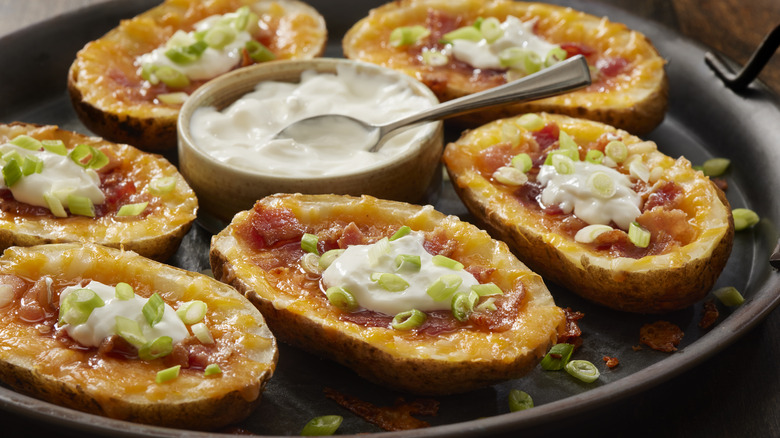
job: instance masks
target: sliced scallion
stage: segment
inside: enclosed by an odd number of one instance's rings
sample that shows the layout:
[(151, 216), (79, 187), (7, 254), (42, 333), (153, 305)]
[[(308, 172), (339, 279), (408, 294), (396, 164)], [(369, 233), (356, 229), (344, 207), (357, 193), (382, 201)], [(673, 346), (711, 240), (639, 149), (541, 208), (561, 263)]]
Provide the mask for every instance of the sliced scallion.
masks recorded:
[(40, 173), (43, 169), (43, 162), (40, 158), (30, 155), (25, 156), (21, 165), (23, 175), (27, 176), (31, 175), (35, 173)]
[(469, 298), (468, 294), (464, 293), (458, 293), (453, 296), (451, 303), (451, 310), (454, 317), (459, 321), (463, 322), (467, 321), (469, 316), (473, 310), (473, 304)]
[(644, 182), (648, 182), (650, 177), (650, 169), (640, 160), (635, 160), (630, 163), (629, 167), (629, 171), (630, 175)]
[(169, 355), (173, 350), (173, 344), (171, 336), (161, 336), (143, 345), (138, 351), (139, 358), (143, 360), (152, 360)]
[(596, 149), (591, 149), (587, 151), (585, 159), (588, 162), (595, 164), (601, 164), (603, 160), (605, 154), (601, 151)]
[(566, 343), (560, 343), (553, 345), (545, 357), (541, 360), (540, 365), (544, 370), (550, 371), (561, 370), (569, 360), (573, 351), (573, 345)]
[(569, 175), (575, 173), (575, 168), (574, 161), (569, 157), (563, 154), (553, 154), (552, 159), (552, 164), (558, 174), (565, 175)]
[(739, 306), (745, 301), (743, 296), (736, 288), (732, 286), (723, 287), (713, 291), (713, 294), (725, 305), (731, 307)]
[(646, 248), (649, 244), (651, 236), (651, 233), (640, 225), (638, 222), (635, 221), (630, 224), (628, 232), (629, 241), (639, 248)]
[(422, 326), (427, 319), (427, 315), (423, 312), (417, 309), (413, 309), (396, 314), (390, 325), (397, 330), (410, 330)]
[(438, 254), (432, 257), (432, 262), (434, 265), (443, 267), (454, 270), (461, 270), (465, 267), (463, 264), (457, 261), (443, 255)]
[(703, 173), (707, 176), (714, 177), (720, 176), (725, 173), (730, 165), (730, 160), (725, 158), (713, 158), (705, 161), (702, 165), (702, 169)]
[(542, 68), (542, 61), (538, 54), (532, 51), (518, 47), (510, 47), (498, 53), (499, 62), (503, 67), (522, 70), (527, 75), (537, 72)]
[(451, 43), (455, 40), (461, 39), (476, 42), (478, 42), (483, 39), (482, 33), (476, 28), (472, 26), (465, 26), (444, 34), (442, 37), (443, 42), (447, 43)]
[(530, 395), (523, 391), (515, 389), (511, 389), (509, 393), (508, 402), (510, 412), (515, 412), (520, 411), (534, 407), (533, 401)]
[(205, 41), (195, 41), (197, 42), (187, 46), (173, 47), (165, 51), (165, 56), (176, 64), (188, 64), (198, 60), (209, 46)]
[(304, 427), (301, 432), (301, 436), (326, 436), (333, 435), (337, 430), (343, 421), (343, 417), (336, 415), (328, 415), (324, 416), (318, 416), (309, 421)]
[(156, 375), (155, 381), (159, 384), (167, 382), (178, 378), (181, 369), (181, 365), (175, 365), (175, 366), (159, 371)]
[(116, 334), (123, 338), (125, 341), (139, 349), (147, 343), (147, 342), (137, 321), (123, 316), (115, 316), (115, 330)]
[(39, 140), (27, 135), (22, 134), (17, 136), (9, 142), (10, 143), (21, 148), (34, 151), (38, 151), (42, 149), (42, 144)]
[(502, 184), (509, 186), (520, 186), (526, 184), (528, 181), (528, 176), (523, 171), (511, 166), (502, 166), (495, 171), (492, 175), (493, 179)]
[(537, 114), (529, 113), (521, 116), (515, 120), (515, 124), (529, 131), (537, 131), (545, 126), (545, 123), (543, 118)]
[(342, 249), (333, 249), (325, 252), (319, 259), (318, 265), (323, 270), (328, 268), (336, 258), (342, 254), (346, 250)]
[(80, 288), (69, 293), (62, 302), (60, 308), (59, 320), (60, 324), (64, 323), (74, 325), (85, 323), (94, 309), (105, 305), (105, 302), (92, 289)]
[(122, 217), (133, 216), (137, 216), (144, 212), (148, 205), (148, 202), (142, 202), (140, 203), (126, 204), (121, 206), (117, 212), (115, 216)]
[(211, 364), (207, 365), (204, 370), (204, 376), (211, 376), (223, 374), (218, 364), (214, 363)]
[(399, 228), (389, 239), (389, 241), (393, 241), (398, 239), (407, 235), (412, 231), (410, 227), (405, 225)]
[(190, 325), (202, 321), (206, 314), (208, 309), (207, 304), (200, 300), (193, 300), (181, 304), (179, 308), (176, 311), (177, 316), (181, 319), (184, 324)]
[(368, 257), (370, 266), (376, 266), (379, 262), (385, 255), (389, 254), (390, 250), (389, 240), (386, 236), (370, 246), (367, 252)]
[(161, 321), (165, 310), (165, 303), (156, 291), (149, 298), (142, 308), (142, 312), (148, 324), (152, 327)]
[(208, 30), (203, 37), (203, 41), (209, 46), (217, 50), (221, 50), (226, 46), (234, 41), (237, 35), (235, 30), (229, 26), (219, 25)]
[(563, 149), (578, 150), (578, 146), (569, 134), (562, 130), (559, 130), (559, 149)]
[(180, 71), (169, 66), (162, 66), (154, 70), (154, 76), (170, 88), (184, 88), (190, 85), (190, 80), (185, 74)]
[(613, 228), (607, 225), (599, 224), (593, 224), (583, 227), (582, 229), (578, 230), (574, 237), (575, 241), (582, 243), (591, 243), (595, 241), (597, 237), (606, 232), (610, 232), (614, 230)]
[(396, 28), (390, 33), (389, 40), (390, 45), (394, 47), (402, 47), (416, 44), (423, 39), (430, 35), (430, 30), (423, 26), (419, 25), (412, 26), (405, 26)]
[(462, 283), (462, 278), (455, 274), (448, 274), (440, 277), (431, 285), (427, 288), (426, 293), (435, 301), (442, 301), (449, 300), (454, 293), (455, 293)]
[(495, 298), (493, 297), (489, 297), (481, 303), (475, 308), (475, 311), (480, 312), (482, 312), (487, 311), (492, 312), (497, 310), (497, 307), (495, 303)]
[(301, 240), (301, 249), (308, 253), (312, 253), (318, 255), (320, 254), (318, 248), (318, 238), (316, 235), (308, 233), (304, 233)]
[(95, 211), (94, 206), (91, 200), (84, 196), (69, 194), (67, 197), (67, 202), (69, 211), (73, 214), (82, 216), (93, 217), (95, 216)]
[(132, 299), (135, 295), (134, 291), (131, 285), (127, 283), (123, 282), (119, 282), (115, 287), (115, 297), (120, 300), (124, 301)]
[(572, 360), (565, 364), (565, 370), (572, 376), (586, 383), (591, 383), (597, 380), (600, 376), (600, 372), (594, 364), (586, 360)]
[(494, 17), (489, 17), (482, 20), (478, 28), (487, 42), (488, 43), (493, 43), (504, 35), (504, 31), (499, 20)]
[(563, 48), (559, 47), (555, 47), (550, 50), (547, 54), (545, 58), (545, 66), (549, 67), (558, 63), (568, 58), (568, 53)]
[(421, 268), (421, 259), (419, 255), (400, 254), (395, 257), (394, 264), (396, 271), (405, 272), (419, 272)]
[(206, 324), (201, 322), (194, 324), (190, 327), (193, 333), (199, 341), (203, 344), (213, 344), (214, 340), (212, 335)]
[(89, 168), (97, 170), (108, 164), (109, 160), (107, 156), (104, 153), (92, 146), (87, 144), (80, 144), (70, 151), (69, 156), (75, 163), (84, 168)]
[(406, 290), (409, 286), (408, 282), (398, 275), (390, 273), (377, 273), (377, 276), (372, 275), (372, 280), (377, 282), (378, 285), (383, 289), (390, 292), (398, 292)]
[(3, 166), (2, 171), (3, 176), (6, 187), (11, 187), (19, 181), (23, 176), (23, 172), (21, 167), (16, 159), (11, 159)]
[(485, 283), (483, 284), (479, 284), (471, 286), (471, 290), (478, 294), (478, 296), (488, 296), (503, 295), (503, 291), (498, 286), (493, 283)]
[(161, 102), (166, 104), (173, 105), (183, 104), (189, 96), (186, 92), (174, 92), (170, 93), (164, 93), (157, 95), (157, 99)]
[(605, 199), (611, 198), (617, 192), (617, 187), (612, 177), (604, 171), (596, 171), (591, 174), (586, 181), (586, 185), (590, 191), (590, 192), (599, 197)]
[(533, 164), (531, 157), (526, 153), (521, 153), (514, 156), (511, 161), (511, 165), (515, 168), (525, 173), (526, 173), (532, 168)]
[(256, 62), (264, 62), (273, 60), (277, 57), (271, 50), (259, 42), (255, 40), (250, 40), (245, 44), (245, 48), (251, 59)]
[(41, 143), (44, 150), (63, 156), (68, 155), (68, 150), (63, 141), (61, 140), (42, 140)]
[(425, 65), (437, 67), (438, 66), (443, 66), (449, 64), (449, 58), (447, 54), (438, 50), (432, 49), (424, 49), (421, 54), (422, 61)]
[(67, 217), (68, 215), (62, 203), (58, 197), (51, 193), (44, 193), (43, 198), (52, 214), (56, 217)]
[(758, 215), (753, 211), (749, 209), (743, 208), (737, 208), (732, 210), (732, 214), (734, 222), (735, 231), (740, 231), (751, 227), (757, 224), (760, 219)]
[(608, 143), (605, 147), (605, 154), (616, 163), (621, 163), (627, 158), (628, 150), (626, 146), (623, 142), (617, 140), (613, 140)]
[(176, 185), (176, 178), (172, 176), (167, 177), (163, 177), (157, 178), (151, 181), (147, 187), (149, 193), (155, 196), (162, 196), (171, 192), (175, 189)]
[(357, 301), (352, 293), (351, 293), (343, 287), (333, 286), (327, 289), (325, 293), (330, 303), (343, 311), (350, 312), (357, 309), (358, 305)]
[(313, 275), (319, 275), (323, 272), (319, 265), (320, 261), (320, 257), (316, 254), (307, 252), (303, 256), (300, 261), (301, 268), (307, 273)]

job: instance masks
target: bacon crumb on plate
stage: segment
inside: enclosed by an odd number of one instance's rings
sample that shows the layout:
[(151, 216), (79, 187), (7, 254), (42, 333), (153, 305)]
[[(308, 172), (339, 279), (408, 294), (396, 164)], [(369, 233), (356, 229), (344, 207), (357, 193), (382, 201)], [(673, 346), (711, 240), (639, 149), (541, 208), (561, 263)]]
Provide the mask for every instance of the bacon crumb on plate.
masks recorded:
[(704, 302), (703, 313), (702, 317), (699, 322), (698, 326), (703, 329), (707, 329), (711, 327), (717, 320), (719, 316), (719, 312), (715, 303), (714, 300), (708, 300)]
[(388, 431), (396, 431), (423, 428), (431, 426), (427, 422), (417, 419), (413, 415), (435, 416), (438, 412), (439, 402), (433, 399), (418, 399), (408, 402), (402, 398), (398, 398), (392, 407), (381, 407), (355, 397), (344, 394), (334, 389), (327, 387), (323, 389), (325, 396), (364, 419)]
[(615, 368), (619, 365), (619, 361), (618, 358), (614, 357), (607, 356), (603, 356), (603, 360), (604, 360), (607, 367), (611, 369)]
[(640, 330), (640, 342), (656, 350), (670, 353), (676, 351), (678, 346), (684, 335), (683, 331), (676, 325), (668, 321), (660, 320), (653, 323), (645, 324)]

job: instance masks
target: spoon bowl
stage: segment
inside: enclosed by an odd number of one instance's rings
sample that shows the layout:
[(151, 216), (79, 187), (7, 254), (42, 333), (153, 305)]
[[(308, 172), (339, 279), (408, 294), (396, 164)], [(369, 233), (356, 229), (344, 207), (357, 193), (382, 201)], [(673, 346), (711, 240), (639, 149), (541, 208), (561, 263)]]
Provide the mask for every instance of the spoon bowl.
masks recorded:
[(302, 119), (292, 123), (277, 133), (273, 138), (290, 138), (297, 142), (313, 144), (324, 141), (339, 141), (334, 139), (320, 137), (324, 127), (328, 127), (328, 131), (344, 133), (346, 138), (354, 139), (357, 143), (354, 147), (376, 153), (390, 137), (404, 130), (429, 121), (438, 120), (493, 106), (543, 98), (552, 96), (588, 86), (591, 82), (590, 72), (585, 58), (581, 55), (577, 55), (538, 72), (506, 84), (436, 105), (425, 110), (383, 125), (371, 124), (347, 115), (335, 114), (323, 114)]

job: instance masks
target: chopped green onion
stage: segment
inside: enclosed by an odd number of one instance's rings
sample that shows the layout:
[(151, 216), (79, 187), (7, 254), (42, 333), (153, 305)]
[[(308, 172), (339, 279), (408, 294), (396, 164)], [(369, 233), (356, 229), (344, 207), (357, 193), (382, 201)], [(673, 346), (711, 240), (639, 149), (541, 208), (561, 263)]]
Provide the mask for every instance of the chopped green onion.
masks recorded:
[(61, 140), (42, 140), (41, 142), (44, 150), (63, 156), (68, 155), (68, 150), (63, 141)]
[(213, 344), (214, 340), (209, 329), (203, 322), (194, 324), (190, 327), (193, 333), (199, 341), (203, 344)]
[(422, 61), (425, 65), (434, 66), (434, 67), (447, 65), (449, 61), (449, 57), (444, 53), (440, 51), (433, 49), (424, 49), (421, 55)]
[(265, 46), (259, 42), (255, 40), (250, 40), (245, 44), (245, 48), (251, 59), (256, 62), (264, 62), (273, 60), (277, 57), (272, 51)]
[(479, 30), (472, 26), (465, 26), (444, 34), (442, 37), (442, 41), (445, 43), (451, 43), (455, 40), (459, 39), (472, 41), (474, 42), (478, 42), (483, 39), (483, 35)]
[(646, 248), (649, 244), (651, 236), (650, 232), (642, 227), (635, 221), (630, 224), (628, 232), (629, 241), (639, 248)]
[(337, 430), (344, 419), (338, 415), (327, 415), (316, 417), (309, 421), (304, 427), (301, 432), (301, 436), (326, 436), (333, 435)]
[(419, 255), (400, 254), (395, 257), (394, 263), (396, 271), (419, 272), (421, 268), (421, 259)]
[(391, 292), (398, 292), (406, 290), (409, 286), (409, 283), (401, 277), (395, 274), (389, 273), (377, 273), (376, 280), (372, 274), (372, 280), (377, 282), (377, 284), (385, 290)]
[(315, 275), (319, 275), (323, 272), (319, 264), (320, 258), (317, 254), (306, 252), (301, 259), (300, 264), (303, 271), (309, 274)]
[(431, 34), (431, 31), (425, 27), (420, 25), (415, 25), (413, 26), (405, 26), (396, 28), (390, 33), (389, 40), (390, 45), (394, 47), (399, 47), (417, 44), (421, 40)]
[(343, 311), (350, 312), (358, 308), (358, 304), (353, 294), (344, 288), (336, 286), (332, 286), (327, 289), (325, 293), (330, 303)]
[(559, 133), (559, 149), (563, 149), (578, 150), (578, 146), (569, 134), (562, 130)]
[(563, 155), (567, 157), (573, 161), (579, 161), (579, 154), (577, 150), (573, 149), (556, 149), (549, 152), (545, 159), (544, 165), (553, 165), (553, 158), (557, 155)]
[(90, 217), (94, 217), (95, 213), (94, 206), (92, 202), (89, 198), (72, 194), (68, 194), (67, 199), (68, 209), (72, 214)]
[(135, 295), (134, 291), (131, 285), (124, 282), (119, 282), (115, 287), (115, 297), (120, 300), (124, 301), (132, 299)]
[(142, 312), (146, 320), (152, 327), (161, 321), (165, 310), (165, 303), (156, 291), (149, 298), (142, 308)]
[(165, 56), (176, 64), (188, 64), (198, 60), (209, 45), (204, 41), (197, 41), (189, 46), (173, 47), (165, 51)]
[(156, 374), (156, 378), (155, 380), (158, 384), (167, 382), (178, 378), (181, 369), (181, 365), (177, 365), (160, 371)]
[(413, 309), (396, 314), (390, 325), (397, 330), (410, 330), (422, 326), (427, 319), (427, 315), (423, 312), (417, 309)]
[(510, 412), (515, 412), (527, 409), (534, 407), (533, 401), (530, 395), (523, 391), (515, 389), (511, 389), (509, 394), (508, 401)]
[(226, 46), (234, 41), (237, 35), (235, 30), (229, 26), (219, 25), (208, 30), (203, 37), (203, 41), (209, 46), (217, 50), (221, 50)]
[(545, 126), (545, 123), (543, 118), (537, 114), (529, 113), (521, 116), (515, 120), (515, 124), (529, 131), (537, 131)]
[(427, 288), (426, 293), (435, 301), (444, 301), (449, 299), (455, 293), (462, 283), (462, 278), (455, 274), (449, 274), (439, 277), (433, 284)]
[(68, 215), (60, 199), (51, 193), (44, 193), (43, 198), (52, 214), (56, 217), (67, 217)]
[(143, 202), (141, 203), (127, 204), (120, 207), (115, 216), (123, 217), (128, 216), (137, 216), (144, 212), (149, 202)]
[(532, 168), (533, 164), (531, 157), (526, 153), (521, 153), (514, 156), (511, 161), (511, 165), (515, 168), (525, 173), (526, 173)]
[(480, 296), (486, 296), (503, 295), (503, 291), (499, 287), (493, 283), (485, 283), (483, 284), (479, 284), (471, 286), (471, 290), (478, 294)]
[(569, 175), (575, 173), (575, 168), (574, 161), (569, 157), (563, 154), (553, 154), (552, 160), (552, 164), (558, 174), (565, 175)]
[(545, 61), (545, 67), (549, 67), (558, 63), (568, 58), (568, 53), (563, 48), (559, 47), (555, 47), (549, 51), (546, 56)]
[(502, 184), (510, 186), (521, 186), (528, 182), (528, 176), (523, 171), (511, 166), (502, 166), (495, 171), (492, 175), (492, 178)]
[(222, 372), (218, 364), (214, 363), (207, 365), (205, 369), (204, 370), (204, 376), (210, 376), (222, 374)]
[(28, 176), (34, 173), (40, 173), (43, 169), (43, 161), (39, 158), (35, 156), (29, 155), (25, 156), (22, 164), (22, 172), (24, 176)]
[(108, 164), (109, 158), (104, 153), (90, 145), (84, 144), (80, 144), (71, 151), (69, 155), (72, 160), (81, 167), (93, 169), (97, 170)]
[(586, 185), (590, 191), (590, 192), (599, 197), (605, 199), (611, 198), (616, 193), (617, 189), (615, 182), (611, 176), (605, 172), (601, 171), (596, 171), (591, 174), (586, 181)]
[(167, 177), (163, 177), (157, 178), (151, 181), (147, 187), (149, 193), (155, 196), (161, 196), (169, 193), (173, 191), (176, 186), (176, 177), (172, 176)]
[(115, 333), (132, 345), (139, 349), (147, 343), (146, 339), (141, 330), (139, 323), (135, 320), (121, 316), (115, 316)]
[(523, 70), (528, 75), (541, 70), (542, 66), (542, 61), (538, 54), (532, 51), (518, 47), (510, 47), (499, 52), (498, 56), (500, 64), (504, 67)]
[(728, 287), (722, 287), (712, 292), (724, 305), (731, 307), (739, 306), (744, 302), (744, 298), (741, 294), (735, 287), (730, 286)]
[(390, 249), (389, 240), (386, 236), (369, 247), (367, 254), (369, 259), (370, 266), (376, 266), (379, 262), (382, 257), (390, 253)]
[(629, 174), (644, 182), (648, 182), (650, 177), (650, 169), (640, 160), (635, 160), (630, 163), (629, 168)]
[(206, 315), (208, 307), (205, 302), (198, 300), (194, 300), (183, 303), (176, 311), (177, 316), (186, 324), (190, 325), (201, 321)]
[(180, 104), (184, 103), (189, 96), (186, 92), (174, 92), (170, 93), (165, 93), (157, 95), (157, 99), (165, 104), (174, 105)]
[(437, 266), (443, 267), (454, 270), (461, 270), (465, 267), (463, 264), (457, 261), (443, 255), (434, 255), (432, 258), (432, 263)]
[(735, 231), (740, 231), (753, 226), (758, 223), (760, 219), (758, 215), (753, 211), (749, 209), (743, 208), (737, 208), (732, 210), (732, 214), (734, 222)]
[(141, 78), (147, 81), (152, 85), (156, 85), (159, 84), (160, 80), (155, 73), (158, 69), (154, 64), (147, 63), (142, 65), (140, 74)]
[(393, 241), (398, 239), (407, 235), (412, 231), (410, 227), (405, 225), (399, 228), (389, 239), (389, 241)]
[(85, 323), (94, 309), (105, 305), (105, 302), (91, 289), (82, 288), (75, 290), (67, 295), (60, 306), (59, 324), (64, 323), (74, 325)]
[(318, 248), (318, 238), (316, 235), (308, 233), (304, 233), (301, 240), (301, 247), (304, 251), (318, 255), (320, 254)]
[(320, 258), (318, 264), (321, 269), (327, 269), (337, 257), (341, 255), (346, 250), (342, 249), (333, 249), (325, 252)]
[(585, 160), (588, 162), (595, 164), (601, 164), (603, 160), (604, 156), (604, 153), (599, 150), (595, 149), (592, 149), (587, 151)]
[(565, 370), (572, 376), (586, 383), (591, 383), (595, 381), (599, 378), (600, 374), (596, 366), (592, 363), (586, 360), (572, 360), (565, 364)]
[[(451, 303), (451, 310), (453, 315), (458, 321), (465, 322), (469, 316), (472, 312), (474, 307), (474, 301), (468, 296), (471, 294), (462, 293), (458, 293), (453, 296)], [(478, 297), (475, 293), (474, 295)]]
[(495, 298), (493, 297), (489, 297), (481, 303), (474, 310), (480, 312), (484, 311), (488, 311), (492, 312), (497, 310), (497, 307), (495, 303)]
[(482, 20), (479, 24), (478, 28), (487, 42), (488, 43), (493, 43), (504, 35), (504, 31), (499, 20), (494, 17), (489, 17)]
[(169, 336), (160, 336), (152, 341), (148, 342), (141, 347), (138, 351), (139, 358), (143, 360), (148, 360), (148, 361), (167, 356), (173, 351), (173, 347), (172, 338)]
[(574, 346), (572, 344), (564, 343), (560, 343), (553, 345), (545, 357), (540, 362), (542, 369), (549, 371), (554, 371), (563, 369), (564, 366), (569, 360), (573, 351)]
[(609, 142), (605, 147), (605, 154), (616, 163), (620, 163), (624, 161), (627, 157), (628, 151), (626, 145), (620, 141), (615, 140)]
[(232, 22), (232, 24), (237, 31), (242, 31), (246, 29), (249, 25), (251, 21), (257, 19), (255, 14), (251, 12), (249, 6), (243, 6), (236, 11), (236, 16)]
[(14, 145), (28, 150), (37, 151), (41, 150), (43, 144), (38, 140), (30, 136), (22, 134), (16, 137), (9, 142)]
[(575, 241), (582, 243), (591, 243), (595, 241), (597, 237), (606, 232), (610, 232), (614, 230), (613, 228), (607, 225), (597, 224), (593, 224), (583, 227), (582, 229), (578, 230), (574, 237)]
[(702, 166), (703, 173), (707, 176), (716, 177), (721, 175), (726, 172), (726, 171), (730, 165), (730, 160), (725, 158), (714, 158), (705, 161)]
[(170, 88), (184, 88), (190, 85), (190, 80), (185, 74), (169, 66), (161, 66), (154, 71), (154, 76)]
[(3, 176), (6, 187), (11, 187), (19, 181), (23, 177), (23, 173), (22, 169), (16, 159), (12, 159), (3, 166), (2, 171)]

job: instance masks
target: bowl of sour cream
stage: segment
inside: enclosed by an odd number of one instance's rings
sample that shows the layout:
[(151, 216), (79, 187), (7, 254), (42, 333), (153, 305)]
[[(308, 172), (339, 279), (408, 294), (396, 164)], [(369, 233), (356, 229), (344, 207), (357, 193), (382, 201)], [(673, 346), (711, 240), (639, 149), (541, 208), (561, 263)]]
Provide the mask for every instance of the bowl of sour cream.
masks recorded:
[(208, 82), (189, 97), (181, 109), (178, 122), (178, 151), (180, 171), (195, 191), (207, 219), (228, 223), (236, 212), (251, 208), (255, 201), (270, 194), (283, 193), (370, 195), (379, 198), (415, 203), (430, 203), (439, 185), (443, 133), (442, 122), (431, 122), (396, 134), (377, 152), (368, 152), (362, 139), (336, 125), (322, 124), (313, 127), (306, 139), (274, 138), (275, 134), (295, 121), (320, 114), (343, 114), (376, 124), (391, 122), (439, 103), (434, 94), (422, 83), (406, 75), (380, 66), (343, 59), (318, 58), (310, 60), (283, 61), (264, 63), (238, 70)]

